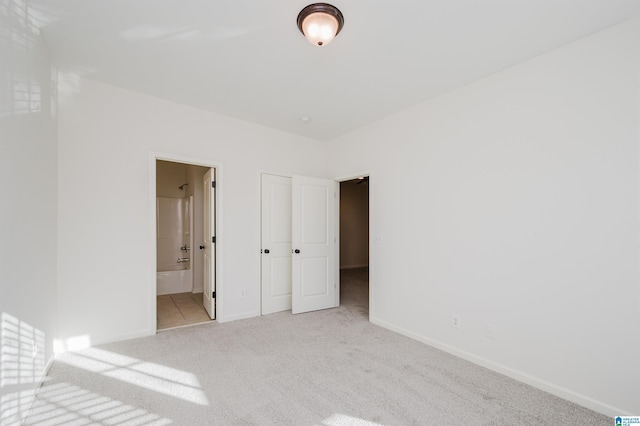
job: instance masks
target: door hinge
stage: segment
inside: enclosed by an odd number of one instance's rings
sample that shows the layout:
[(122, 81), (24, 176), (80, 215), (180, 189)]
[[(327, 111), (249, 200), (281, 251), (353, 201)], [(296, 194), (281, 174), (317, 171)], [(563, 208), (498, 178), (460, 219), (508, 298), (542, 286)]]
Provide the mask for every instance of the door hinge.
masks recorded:
[(212, 236), (212, 243), (216, 243), (216, 237), (214, 236)]
[(212, 188), (216, 188), (216, 183), (217, 182), (213, 181), (210, 183), (212, 184)]
[(216, 291), (212, 292), (212, 298), (215, 299), (216, 297), (216, 292), (214, 292)]

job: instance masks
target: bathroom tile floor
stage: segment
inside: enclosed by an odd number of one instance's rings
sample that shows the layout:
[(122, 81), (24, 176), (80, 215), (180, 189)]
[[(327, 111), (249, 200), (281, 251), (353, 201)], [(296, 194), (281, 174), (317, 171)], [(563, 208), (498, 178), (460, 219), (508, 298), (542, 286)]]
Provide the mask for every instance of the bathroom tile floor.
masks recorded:
[(194, 293), (189, 292), (185, 293), (181, 293), (157, 296), (157, 329), (159, 330), (177, 327), (211, 321), (202, 304), (202, 293)]

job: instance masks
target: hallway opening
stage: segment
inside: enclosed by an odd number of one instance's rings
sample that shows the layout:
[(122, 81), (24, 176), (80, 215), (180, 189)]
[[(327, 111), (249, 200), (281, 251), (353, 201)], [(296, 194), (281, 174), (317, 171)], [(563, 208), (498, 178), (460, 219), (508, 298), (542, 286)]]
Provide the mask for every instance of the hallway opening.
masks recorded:
[(358, 309), (368, 320), (369, 314), (369, 246), (370, 242), (369, 233), (369, 176), (362, 176), (355, 179), (340, 182), (340, 295), (341, 305), (345, 303), (356, 304)]

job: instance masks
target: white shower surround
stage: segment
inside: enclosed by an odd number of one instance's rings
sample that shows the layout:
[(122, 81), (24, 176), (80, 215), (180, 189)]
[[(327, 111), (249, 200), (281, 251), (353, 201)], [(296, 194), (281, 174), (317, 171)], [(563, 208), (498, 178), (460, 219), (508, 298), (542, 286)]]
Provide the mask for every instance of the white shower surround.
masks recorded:
[[(193, 290), (193, 274), (191, 261), (179, 262), (179, 259), (190, 259), (193, 242), (192, 234), (193, 224), (193, 196), (182, 198), (156, 197), (156, 214), (157, 224), (156, 228), (157, 242), (157, 294), (162, 295), (188, 292)], [(188, 250), (181, 250), (186, 246)]]

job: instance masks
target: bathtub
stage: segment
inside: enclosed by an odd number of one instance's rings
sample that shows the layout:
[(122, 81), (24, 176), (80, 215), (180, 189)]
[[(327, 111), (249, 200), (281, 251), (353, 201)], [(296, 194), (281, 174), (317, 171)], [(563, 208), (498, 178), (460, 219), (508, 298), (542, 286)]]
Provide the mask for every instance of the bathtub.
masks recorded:
[(192, 282), (192, 268), (184, 269), (181, 264), (162, 267), (165, 270), (157, 272), (157, 295), (161, 295), (178, 293), (191, 292), (193, 287)]

